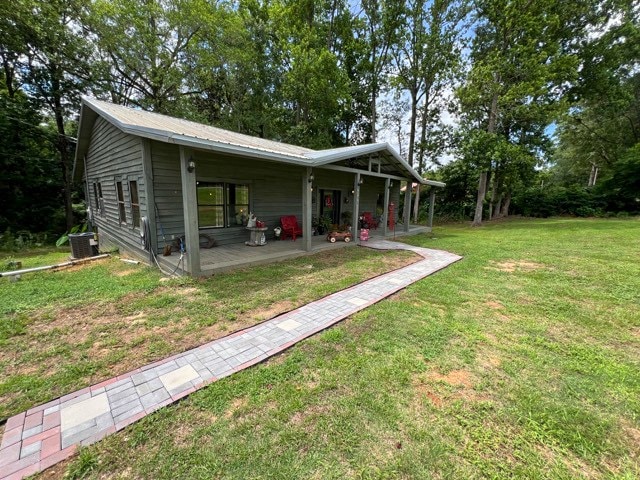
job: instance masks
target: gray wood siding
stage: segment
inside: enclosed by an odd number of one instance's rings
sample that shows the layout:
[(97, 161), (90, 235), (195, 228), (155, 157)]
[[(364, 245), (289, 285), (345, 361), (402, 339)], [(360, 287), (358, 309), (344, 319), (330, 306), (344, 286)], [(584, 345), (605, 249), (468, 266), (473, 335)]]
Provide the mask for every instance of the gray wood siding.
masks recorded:
[(180, 236), (184, 235), (184, 217), (180, 168), (179, 161), (179, 146), (152, 141), (151, 146), (151, 158), (155, 203), (157, 208), (156, 227), (158, 250), (161, 251), (165, 244)]
[[(305, 168), (195, 150), (193, 158), (196, 164), (196, 176), (198, 181), (245, 183), (250, 185), (250, 210), (261, 220), (266, 222), (269, 237), (273, 235), (272, 229), (280, 224), (280, 217), (284, 215), (295, 215), (302, 223), (302, 180), (305, 174)], [(155, 200), (158, 209), (157, 226), (158, 250), (164, 245), (161, 227), (168, 243), (175, 238), (184, 235), (184, 218), (178, 146), (154, 141), (151, 145), (151, 154)], [(354, 173), (319, 169), (314, 170), (312, 215), (319, 215), (319, 189), (333, 189), (342, 191), (341, 211), (352, 211)], [(361, 189), (360, 212), (367, 211), (376, 212), (378, 195), (384, 196), (385, 179), (365, 176)], [(211, 234), (219, 245), (241, 243), (249, 239), (248, 232), (242, 227), (200, 229), (200, 232)], [(399, 181), (394, 181), (391, 198), (398, 206)], [(345, 204), (345, 197), (350, 201)]]
[[(129, 187), (129, 181), (136, 181), (138, 185), (138, 193), (141, 217), (148, 215), (148, 211), (144, 185), (144, 177), (142, 171), (142, 157), (141, 138), (124, 133), (102, 118), (98, 117), (93, 127), (86, 162), (86, 173), (89, 186), (88, 200), (91, 204), (94, 215), (94, 223), (98, 229), (98, 233), (105, 237), (105, 246), (113, 244), (126, 250), (142, 252), (139, 229), (133, 227), (133, 220)], [(116, 188), (116, 181), (122, 181), (126, 218), (126, 224), (120, 224)], [(104, 214), (99, 214), (95, 204), (93, 186), (95, 182), (100, 182), (104, 201)]]
[[(272, 236), (272, 229), (280, 223), (280, 217), (284, 215), (296, 215), (302, 222), (302, 178), (305, 170), (301, 167), (284, 165), (199, 151), (194, 153), (198, 181), (224, 181), (232, 183), (246, 183), (250, 185), (250, 209), (260, 220), (265, 221)], [(155, 199), (159, 212), (158, 237), (159, 249), (163, 242), (159, 227), (161, 223), (168, 241), (184, 234), (182, 191), (180, 182), (179, 147), (152, 141), (151, 154), (153, 167)], [(248, 232), (242, 227), (200, 229), (201, 232), (211, 234), (219, 245), (244, 242), (249, 238)]]
[[(342, 203), (340, 207), (340, 213), (347, 211), (353, 212), (353, 197), (351, 193), (354, 187), (355, 174), (351, 173), (332, 170), (315, 169), (314, 173), (315, 177), (314, 186), (318, 187), (314, 191), (313, 215), (319, 215), (321, 201), (319, 192), (321, 189), (330, 190), (341, 190)], [(379, 194), (381, 198), (380, 203), (384, 203), (385, 178), (367, 176), (364, 172), (362, 175), (363, 183), (360, 189), (359, 215), (363, 212), (371, 212), (376, 216), (378, 198)], [(390, 201), (395, 201), (397, 210), (397, 201), (399, 189), (399, 181), (394, 181), (394, 186), (392, 187)], [(355, 225), (355, 219), (351, 220)], [(346, 198), (349, 202), (345, 203)]]

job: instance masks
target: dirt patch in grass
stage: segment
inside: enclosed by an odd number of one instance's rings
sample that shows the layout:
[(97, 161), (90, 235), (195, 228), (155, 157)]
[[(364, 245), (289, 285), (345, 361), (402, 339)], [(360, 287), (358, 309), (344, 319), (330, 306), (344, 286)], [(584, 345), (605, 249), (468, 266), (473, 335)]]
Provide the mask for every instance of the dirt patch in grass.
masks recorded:
[(496, 310), (504, 309), (504, 305), (497, 301), (495, 301), (491, 300), (493, 301), (488, 301), (484, 303), (485, 306)]
[(569, 452), (563, 452), (560, 454), (553, 450), (550, 446), (542, 444), (536, 444), (534, 447), (539, 456), (544, 459), (547, 465), (552, 465), (560, 462), (577, 478), (591, 479), (601, 477), (601, 473), (596, 470), (574, 455)]
[(117, 272), (115, 272), (115, 275), (119, 277), (122, 277), (130, 275), (136, 272), (136, 270), (132, 269), (126, 269), (128, 270), (124, 270)]
[(437, 372), (430, 372), (427, 377), (431, 380), (438, 382), (443, 382), (452, 386), (461, 386), (467, 388), (472, 388), (473, 384), (472, 382), (470, 373), (463, 369), (458, 370), (454, 370), (444, 375)]
[(297, 305), (291, 301), (287, 300), (283, 300), (285, 301), (276, 302), (265, 308), (252, 310), (246, 313), (247, 316), (254, 320), (259, 321), (270, 319), (294, 309), (297, 308)]
[(510, 273), (513, 273), (517, 271), (522, 271), (526, 272), (538, 270), (547, 268), (545, 265), (533, 262), (523, 261), (512, 261), (498, 262), (490, 261), (489, 266), (484, 268)]
[(248, 403), (248, 399), (243, 397), (233, 399), (229, 407), (223, 415), (224, 418), (229, 419), (235, 415), (237, 411), (245, 407)]
[(412, 381), (412, 385), (418, 400), (425, 398), (433, 405), (438, 408), (458, 400), (473, 402), (486, 400), (490, 400), (488, 397), (476, 391), (474, 387), (475, 379), (471, 373), (464, 369), (460, 369), (444, 374), (435, 371), (419, 374), (413, 377)]

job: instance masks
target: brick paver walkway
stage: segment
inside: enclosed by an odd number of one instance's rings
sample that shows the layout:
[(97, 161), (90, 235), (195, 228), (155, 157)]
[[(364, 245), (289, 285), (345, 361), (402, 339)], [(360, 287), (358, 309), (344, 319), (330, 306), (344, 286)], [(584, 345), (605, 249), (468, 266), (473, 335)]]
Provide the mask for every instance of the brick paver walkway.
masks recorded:
[(384, 240), (370, 242), (367, 246), (378, 249), (406, 249), (421, 255), (423, 259), (413, 264), (374, 278), (311, 303), (265, 322), (128, 373), (67, 395), (7, 419), (0, 449), (0, 480), (19, 479), (45, 469), (72, 455), (79, 445), (89, 445), (210, 383), (244, 369), (278, 353), (314, 334), (377, 302), (460, 259), (454, 254)]

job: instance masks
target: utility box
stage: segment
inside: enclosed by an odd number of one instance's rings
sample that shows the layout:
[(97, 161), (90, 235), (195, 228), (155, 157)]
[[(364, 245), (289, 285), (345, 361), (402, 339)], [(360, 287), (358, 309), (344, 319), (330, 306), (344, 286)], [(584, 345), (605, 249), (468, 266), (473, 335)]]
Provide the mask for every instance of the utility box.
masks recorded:
[(95, 235), (91, 232), (87, 232), (85, 233), (73, 234), (69, 234), (69, 239), (71, 247), (72, 258), (76, 259), (80, 259), (89, 257), (93, 256), (91, 242)]

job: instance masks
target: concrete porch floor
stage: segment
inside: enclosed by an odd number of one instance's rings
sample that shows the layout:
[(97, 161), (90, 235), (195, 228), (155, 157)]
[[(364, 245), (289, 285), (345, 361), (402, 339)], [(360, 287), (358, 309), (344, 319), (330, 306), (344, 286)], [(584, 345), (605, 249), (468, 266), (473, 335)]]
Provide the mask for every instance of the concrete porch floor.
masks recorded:
[[(215, 247), (210, 249), (200, 248), (201, 274), (206, 276), (233, 269), (271, 263), (301, 256), (313, 254), (324, 250), (347, 247), (359, 244), (360, 240), (354, 238), (353, 242), (346, 243), (342, 241), (331, 243), (326, 240), (326, 234), (312, 237), (312, 250), (308, 252), (304, 250), (304, 245), (300, 238), (295, 241), (289, 240), (268, 240), (266, 245), (257, 247), (248, 246), (243, 243), (233, 244)], [(174, 271), (178, 274), (184, 274), (183, 268), (184, 264), (180, 263), (180, 255), (177, 251), (170, 256), (158, 255), (158, 261), (165, 271)], [(410, 225), (409, 232), (405, 232), (402, 225), (398, 225), (395, 234), (395, 238), (403, 236), (431, 232), (431, 227), (416, 225)], [(370, 230), (370, 239), (383, 240), (382, 228), (377, 230)], [(385, 238), (394, 239), (394, 232), (390, 231)]]

